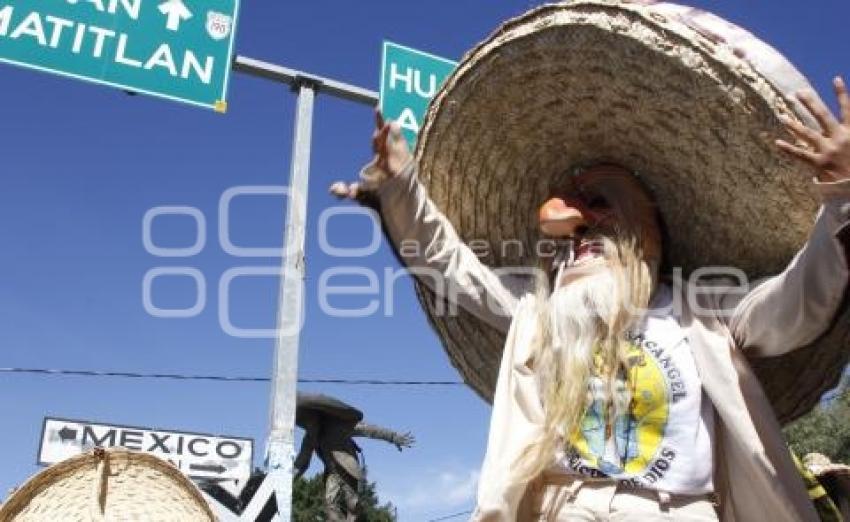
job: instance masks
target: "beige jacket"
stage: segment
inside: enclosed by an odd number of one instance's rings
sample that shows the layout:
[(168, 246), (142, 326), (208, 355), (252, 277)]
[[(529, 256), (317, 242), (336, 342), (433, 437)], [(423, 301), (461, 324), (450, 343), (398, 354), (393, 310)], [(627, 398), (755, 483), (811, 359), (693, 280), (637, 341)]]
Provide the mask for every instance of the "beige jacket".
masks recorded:
[[(850, 181), (835, 183), (815, 183), (824, 201), (809, 240), (783, 273), (763, 281), (746, 294), (735, 294), (710, 283), (686, 287), (703, 309), (698, 315), (685, 297), (680, 319), (688, 337), (705, 392), (716, 408), (715, 487), (721, 498), (722, 521), (817, 521), (817, 516), (793, 463), (769, 403), (745, 358), (743, 350), (759, 355), (777, 355), (808, 344), (825, 331), (841, 303), (848, 280), (848, 265), (843, 244), (850, 229), (850, 204)], [(446, 279), (458, 304), (507, 334), (494, 400), (487, 451), (479, 481), (478, 506), (472, 519), (482, 521), (511, 521), (524, 519), (517, 511), (526, 489), (526, 484), (512, 485), (507, 480), (513, 461), (542, 428), (543, 411), (529, 362), (529, 348), (535, 325), (529, 282), (520, 276), (489, 270), (457, 236), (452, 226), (428, 198), (410, 166), (398, 177), (386, 181), (377, 188), (386, 229), (406, 265), (429, 271), (418, 279), (444, 293), (446, 288), (435, 284), (435, 273)]]

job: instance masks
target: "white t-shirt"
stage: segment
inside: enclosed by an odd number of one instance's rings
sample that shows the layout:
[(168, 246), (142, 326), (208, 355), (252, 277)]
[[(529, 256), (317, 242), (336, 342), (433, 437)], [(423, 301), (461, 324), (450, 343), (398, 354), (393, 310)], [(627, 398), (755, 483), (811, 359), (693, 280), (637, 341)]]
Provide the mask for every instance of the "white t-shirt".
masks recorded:
[(714, 408), (702, 389), (701, 382), (685, 332), (671, 310), (672, 292), (668, 286), (660, 286), (653, 301), (652, 308), (639, 326), (629, 333), (631, 344), (628, 371), (623, 371), (616, 385), (622, 404), (607, 406), (608, 387), (600, 378), (591, 378), (589, 385), (592, 402), (586, 412), (578, 434), (573, 437), (557, 467), (560, 472), (596, 477), (611, 477), (627, 487), (643, 487), (681, 494), (702, 494), (712, 492)]

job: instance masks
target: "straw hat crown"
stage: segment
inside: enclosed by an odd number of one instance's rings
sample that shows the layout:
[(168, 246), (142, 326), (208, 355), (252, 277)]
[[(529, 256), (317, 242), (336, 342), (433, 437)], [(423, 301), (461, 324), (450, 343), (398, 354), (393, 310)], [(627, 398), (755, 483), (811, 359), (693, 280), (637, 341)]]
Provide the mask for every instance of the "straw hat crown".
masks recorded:
[(108, 449), (97, 449), (71, 458), (51, 466), (34, 476), (12, 494), (0, 510), (0, 522), (87, 521), (98, 522), (136, 520), (150, 522), (200, 522), (217, 520), (196, 486), (171, 464), (151, 455), (116, 448)]

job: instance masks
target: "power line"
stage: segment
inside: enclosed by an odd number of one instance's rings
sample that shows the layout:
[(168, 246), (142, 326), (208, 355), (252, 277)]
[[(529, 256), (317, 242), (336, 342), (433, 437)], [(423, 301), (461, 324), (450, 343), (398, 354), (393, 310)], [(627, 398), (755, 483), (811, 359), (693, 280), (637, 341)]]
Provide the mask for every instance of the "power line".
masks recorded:
[(470, 510), (469, 510), (461, 512), (434, 519), (431, 519), (427, 522), (438, 522), (455, 518), (465, 515), (471, 514), (473, 512)]
[[(0, 373), (31, 374), (46, 376), (112, 377), (119, 378), (146, 379), (158, 379), (200, 381), (237, 382), (270, 382), (270, 377), (203, 375), (160, 373), (147, 373), (108, 371), (31, 368), (0, 368)], [(298, 383), (311, 384), (377, 385), (404, 386), (457, 386), (465, 384), (459, 381), (428, 381), (406, 380), (354, 379), (306, 378), (298, 379)]]

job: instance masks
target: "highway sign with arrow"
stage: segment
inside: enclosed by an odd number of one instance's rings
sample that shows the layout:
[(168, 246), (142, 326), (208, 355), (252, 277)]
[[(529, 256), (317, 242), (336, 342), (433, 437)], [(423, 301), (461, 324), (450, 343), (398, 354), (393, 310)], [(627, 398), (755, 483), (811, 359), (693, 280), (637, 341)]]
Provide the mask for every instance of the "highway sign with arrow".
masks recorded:
[(216, 476), (220, 476), (226, 472), (228, 468), (226, 468), (220, 464), (216, 465), (189, 464), (190, 473), (195, 471), (202, 472), (212, 473)]
[(238, 15), (239, 0), (74, 0), (0, 0), (0, 61), (65, 76), (112, 86), (128, 91), (150, 94), (224, 112)]
[(44, 420), (37, 464), (44, 465), (53, 464), (96, 447), (121, 447), (151, 454), (169, 461), (191, 478), (246, 481), (252, 472), (253, 439), (179, 431), (162, 430), (140, 427), (96, 423), (85, 421), (46, 417)]
[(58, 432), (60, 441), (62, 443), (70, 442), (76, 440), (77, 436), (77, 429), (72, 429), (64, 425)]
[(179, 31), (181, 22), (192, 17), (192, 13), (181, 0), (167, 0), (159, 5), (159, 11), (167, 16), (166, 28), (171, 31)]

